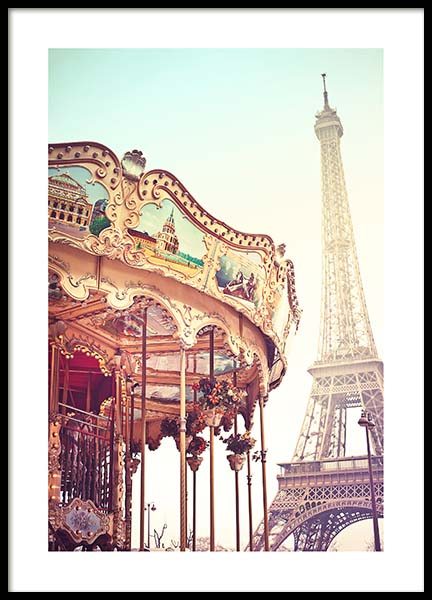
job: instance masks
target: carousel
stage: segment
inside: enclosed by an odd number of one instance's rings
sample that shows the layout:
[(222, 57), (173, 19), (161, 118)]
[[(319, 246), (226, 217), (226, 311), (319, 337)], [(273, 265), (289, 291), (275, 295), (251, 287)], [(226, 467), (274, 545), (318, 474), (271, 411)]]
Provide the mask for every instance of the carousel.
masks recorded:
[[(132, 511), (140, 514), (140, 550), (146, 550), (145, 537), (146, 481), (145, 448), (157, 452), (163, 437), (172, 436), (177, 445), (180, 498), (168, 500), (179, 502), (179, 550), (195, 550), (195, 480), (205, 449), (209, 449), (210, 550), (215, 550), (214, 439), (224, 431), (228, 462), (226, 466), (234, 471), (238, 499), (238, 473), (244, 466), (250, 474), (252, 452), (261, 460), (265, 550), (268, 549), (264, 408), (271, 390), (280, 384), (287, 368), (287, 350), (299, 324), (300, 312), (296, 298), (293, 263), (284, 257), (285, 245), (276, 246), (268, 235), (241, 233), (206, 212), (174, 175), (162, 170), (146, 170), (146, 161), (140, 151), (127, 152), (121, 160), (109, 149), (96, 142), (52, 144), (48, 148), (49, 328), (49, 430), (48, 537), (50, 551), (92, 550), (129, 551), (132, 547)], [(187, 468), (193, 472), (193, 537), (188, 540), (186, 496)], [(249, 434), (257, 412), (260, 424), (260, 440), (256, 444)], [(132, 485), (140, 485), (140, 504), (132, 506)], [(249, 514), (249, 550), (252, 551), (252, 518)], [(237, 551), (241, 547), (237, 530)]]

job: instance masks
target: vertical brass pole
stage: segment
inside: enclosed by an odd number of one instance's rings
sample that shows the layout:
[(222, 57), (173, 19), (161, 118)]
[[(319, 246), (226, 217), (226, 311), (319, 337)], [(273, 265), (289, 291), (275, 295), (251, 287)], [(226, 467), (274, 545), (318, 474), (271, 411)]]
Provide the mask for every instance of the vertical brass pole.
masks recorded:
[(264, 405), (263, 398), (261, 395), (259, 400), (260, 416), (260, 422), (261, 444), (261, 453), (262, 475), (263, 508), (264, 537), (264, 550), (269, 552), (269, 539), (268, 520), (267, 497), (266, 474), (266, 452), (265, 445), (264, 422)]
[(58, 394), (59, 372), (59, 351), (55, 344), (52, 344), (51, 349), (51, 368), (50, 391), (50, 413), (57, 414), (58, 410)]
[(372, 464), (370, 447), (369, 432), (369, 428), (367, 425), (365, 428), (366, 432), (368, 463), (369, 476), (371, 493), (371, 499), (373, 520), (374, 542), (374, 547), (375, 551), (379, 552), (381, 551), (381, 547), (379, 529), (377, 513), (375, 491), (372, 469)]
[(92, 377), (92, 373), (88, 372), (87, 384), (86, 397), (86, 409), (85, 407), (86, 412), (90, 413), (91, 407), (91, 391)]
[(147, 544), (149, 551), (150, 549), (150, 503), (147, 503)]
[(129, 452), (131, 459), (132, 457), (132, 453), (134, 437), (134, 420), (135, 398), (135, 392), (133, 383), (132, 382), (131, 389), (131, 402), (130, 423), (130, 445)]
[(100, 287), (101, 271), (101, 266), (102, 256), (98, 256), (96, 259), (96, 274), (97, 288), (99, 291)]
[(180, 438), (180, 551), (185, 552), (187, 537), (186, 500), (186, 352), (184, 348), (180, 348), (180, 426), (179, 430)]
[[(192, 522), (193, 532), (192, 547), (192, 551), (196, 552), (196, 471), (193, 471), (192, 475), (193, 477), (193, 504), (192, 511), (193, 509)], [(197, 363), (196, 358), (196, 354), (193, 355), (194, 375), (196, 372), (196, 367)], [(197, 401), (197, 390), (194, 389), (193, 393), (194, 403), (195, 405)]]
[(140, 550), (143, 551), (145, 546), (144, 539), (145, 507), (145, 457), (146, 435), (146, 374), (147, 352), (147, 307), (145, 307), (143, 311), (142, 340), (142, 368), (141, 391), (141, 474), (140, 503)]
[(193, 542), (192, 549), (195, 553), (196, 549), (196, 471), (193, 471)]
[(133, 485), (132, 466), (132, 462), (134, 442), (134, 421), (135, 399), (135, 391), (133, 382), (131, 382), (131, 391), (130, 416), (129, 439), (129, 447), (127, 451), (129, 452), (129, 465), (130, 487), (129, 517), (130, 521), (130, 528), (129, 545), (130, 549), (132, 545), (132, 533), (133, 511), (133, 505), (132, 501), (133, 495)]
[(65, 358), (65, 363), (63, 375), (63, 385), (62, 402), (63, 404), (67, 404), (68, 393), (69, 389), (69, 360)]
[[(240, 521), (239, 498), (239, 471), (234, 471), (235, 479), (235, 503), (236, 525), (236, 551), (240, 551)], [(236, 414), (234, 424), (234, 434), (237, 435), (237, 416)]]
[[(234, 470), (235, 482), (235, 503), (236, 525), (236, 551), (240, 551), (240, 519), (239, 496), (239, 472)], [(237, 384), (237, 378), (236, 365), (235, 360), (233, 364), (234, 369), (233, 374), (233, 384), (236, 388)], [(234, 423), (234, 435), (237, 435), (238, 432), (237, 415), (236, 413)]]
[[(114, 491), (114, 448), (115, 426), (115, 407), (114, 405), (115, 401), (113, 398), (113, 403), (111, 408), (110, 415), (111, 420), (110, 427), (110, 444), (109, 455), (110, 459), (109, 464), (109, 487), (108, 510), (111, 513), (113, 509)], [(111, 379), (114, 381), (114, 374)]]
[[(215, 526), (214, 503), (214, 428), (212, 425), (210, 428), (210, 551), (215, 551)], [(210, 330), (210, 337), (209, 360), (210, 363), (209, 368), (210, 381), (214, 381), (214, 329), (213, 326)]]
[[(189, 547), (188, 536), (188, 481), (188, 473), (186, 456), (187, 454), (187, 448), (185, 443), (186, 450), (185, 453), (185, 468), (184, 466), (185, 472), (185, 520), (186, 542), (186, 547)], [(186, 421), (187, 419), (187, 414), (186, 416)]]
[(250, 451), (247, 451), (247, 475), (248, 497), (248, 509), (249, 531), (249, 550), (253, 552), (253, 531), (252, 508), (252, 494), (251, 490), (252, 482), (251, 466)]
[(125, 510), (126, 532), (126, 549), (131, 550), (131, 489), (132, 486), (131, 473), (130, 437), (129, 418), (129, 400), (128, 389), (126, 386), (125, 405), (125, 459), (124, 463), (125, 467)]
[(118, 369), (115, 372), (115, 407), (116, 429), (118, 434), (123, 435), (122, 420), (122, 404), (121, 381), (121, 373)]

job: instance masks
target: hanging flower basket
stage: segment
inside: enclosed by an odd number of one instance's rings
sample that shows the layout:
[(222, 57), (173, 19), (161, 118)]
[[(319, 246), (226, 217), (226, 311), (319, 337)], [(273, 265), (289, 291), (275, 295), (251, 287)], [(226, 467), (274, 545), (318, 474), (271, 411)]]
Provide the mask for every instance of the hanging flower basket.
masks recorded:
[[(227, 451), (234, 453), (226, 457), (228, 459), (233, 470), (240, 470), (244, 462), (246, 453), (250, 451), (254, 446), (256, 442), (255, 439), (250, 436), (250, 431), (247, 431), (242, 434), (231, 434), (227, 439), (220, 438), (226, 445)], [(242, 458), (235, 459), (235, 455)], [(238, 460), (239, 466), (234, 462)]]
[(227, 456), (227, 460), (229, 461), (230, 466), (232, 470), (237, 472), (241, 470), (245, 461), (246, 457), (246, 454), (231, 454)]
[(186, 407), (187, 411), (186, 430), (187, 434), (195, 436), (201, 432), (205, 429), (206, 425), (202, 412), (202, 408), (199, 404), (189, 403)]
[(209, 409), (202, 410), (206, 424), (210, 427), (218, 427), (221, 421), (224, 414), (224, 409), (217, 407)]
[(190, 456), (186, 458), (186, 459), (189, 466), (192, 471), (195, 472), (198, 470), (203, 460), (203, 456)]
[(237, 388), (228, 380), (203, 378), (197, 383), (193, 385), (193, 389), (200, 392), (196, 402), (200, 407), (205, 420), (208, 426), (217, 427), (219, 426), (223, 415), (228, 411), (233, 418), (237, 412), (245, 393), (244, 391)]
[(205, 451), (209, 444), (202, 436), (195, 436), (188, 445), (187, 448), (187, 452), (195, 456), (202, 454)]

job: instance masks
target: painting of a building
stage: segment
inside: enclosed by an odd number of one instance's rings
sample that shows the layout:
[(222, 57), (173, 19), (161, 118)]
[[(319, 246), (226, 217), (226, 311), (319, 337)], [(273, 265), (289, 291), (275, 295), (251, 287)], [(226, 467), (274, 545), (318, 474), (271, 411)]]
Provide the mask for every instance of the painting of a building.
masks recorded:
[(148, 234), (148, 232), (143, 232), (136, 230), (128, 230), (136, 239), (136, 249), (140, 250), (145, 248), (149, 248), (150, 250), (155, 251), (156, 245), (156, 238)]
[(50, 222), (57, 222), (71, 226), (81, 230), (88, 229), (92, 212), (92, 205), (88, 200), (88, 196), (83, 186), (81, 185), (67, 173), (63, 173), (48, 177), (48, 214)]
[(139, 228), (127, 230), (134, 240), (135, 250), (144, 251), (149, 261), (154, 264), (161, 265), (168, 263), (169, 268), (179, 271), (187, 275), (195, 275), (197, 270), (203, 267), (202, 257), (205, 253), (205, 247), (203, 239), (203, 233), (183, 215), (181, 211), (169, 199), (164, 199), (158, 207), (151, 203), (145, 205), (141, 212)]
[(164, 224), (161, 232), (158, 232), (157, 237), (156, 249), (175, 254), (179, 251), (179, 241), (175, 231), (174, 211), (172, 210), (170, 215)]

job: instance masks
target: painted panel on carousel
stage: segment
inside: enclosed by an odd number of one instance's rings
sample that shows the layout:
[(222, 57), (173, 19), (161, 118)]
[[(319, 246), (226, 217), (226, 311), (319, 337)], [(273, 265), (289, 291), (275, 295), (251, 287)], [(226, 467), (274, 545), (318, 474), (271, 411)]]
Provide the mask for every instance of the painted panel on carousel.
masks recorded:
[(110, 226), (110, 222), (106, 216), (105, 211), (108, 201), (108, 192), (99, 182), (90, 183), (92, 176), (88, 170), (80, 166), (71, 166), (67, 168), (48, 168), (48, 214), (49, 230), (58, 230), (75, 238), (82, 239), (91, 234), (98, 235), (104, 229)]
[(275, 308), (272, 319), (272, 327), (282, 343), (285, 342), (286, 333), (285, 329), (289, 319), (290, 313), (290, 309), (287, 291), (284, 285), (279, 284), (275, 292), (275, 303), (274, 301)]
[[(147, 360), (147, 367), (156, 371), (180, 371), (180, 353), (157, 353), (149, 356)], [(209, 353), (201, 352), (187, 355), (187, 374), (198, 374), (204, 377), (208, 376), (209, 370)], [(232, 371), (234, 367), (234, 362), (232, 358), (216, 352), (214, 356), (214, 371), (216, 375), (222, 374)], [(140, 362), (140, 355), (135, 355), (135, 360)]]
[(206, 247), (204, 243), (204, 234), (193, 224), (187, 218), (170, 200), (166, 199), (161, 202), (160, 206), (153, 204), (147, 204), (142, 210), (140, 221), (138, 228), (129, 231), (135, 242), (135, 249), (144, 251), (149, 261), (154, 264), (161, 265), (184, 274), (188, 277), (194, 277), (203, 267), (203, 257), (206, 252)]
[(220, 268), (216, 273), (217, 284), (220, 291), (225, 295), (248, 307), (258, 307), (261, 302), (265, 280), (265, 271), (260, 254), (253, 252), (240, 252), (227, 249), (226, 255), (220, 256)]
[(64, 292), (60, 282), (60, 276), (55, 272), (49, 269), (48, 274), (48, 299), (50, 303), (57, 303), (66, 304), (67, 300), (67, 296)]
[[(180, 389), (178, 385), (160, 384), (159, 385), (153, 384), (147, 384), (147, 398), (151, 400), (156, 400), (162, 403), (179, 403)], [(193, 400), (193, 391), (192, 386), (186, 385), (186, 401), (189, 402)]]
[[(100, 311), (95, 315), (78, 320), (81, 324), (94, 330), (101, 328), (112, 335), (114, 340), (119, 336), (137, 338), (141, 339), (143, 328), (143, 319), (142, 314), (137, 310), (122, 311), (108, 310), (106, 311)], [(176, 327), (172, 318), (165, 309), (157, 305), (153, 305), (148, 308), (147, 317), (147, 336), (172, 337), (176, 330)]]

